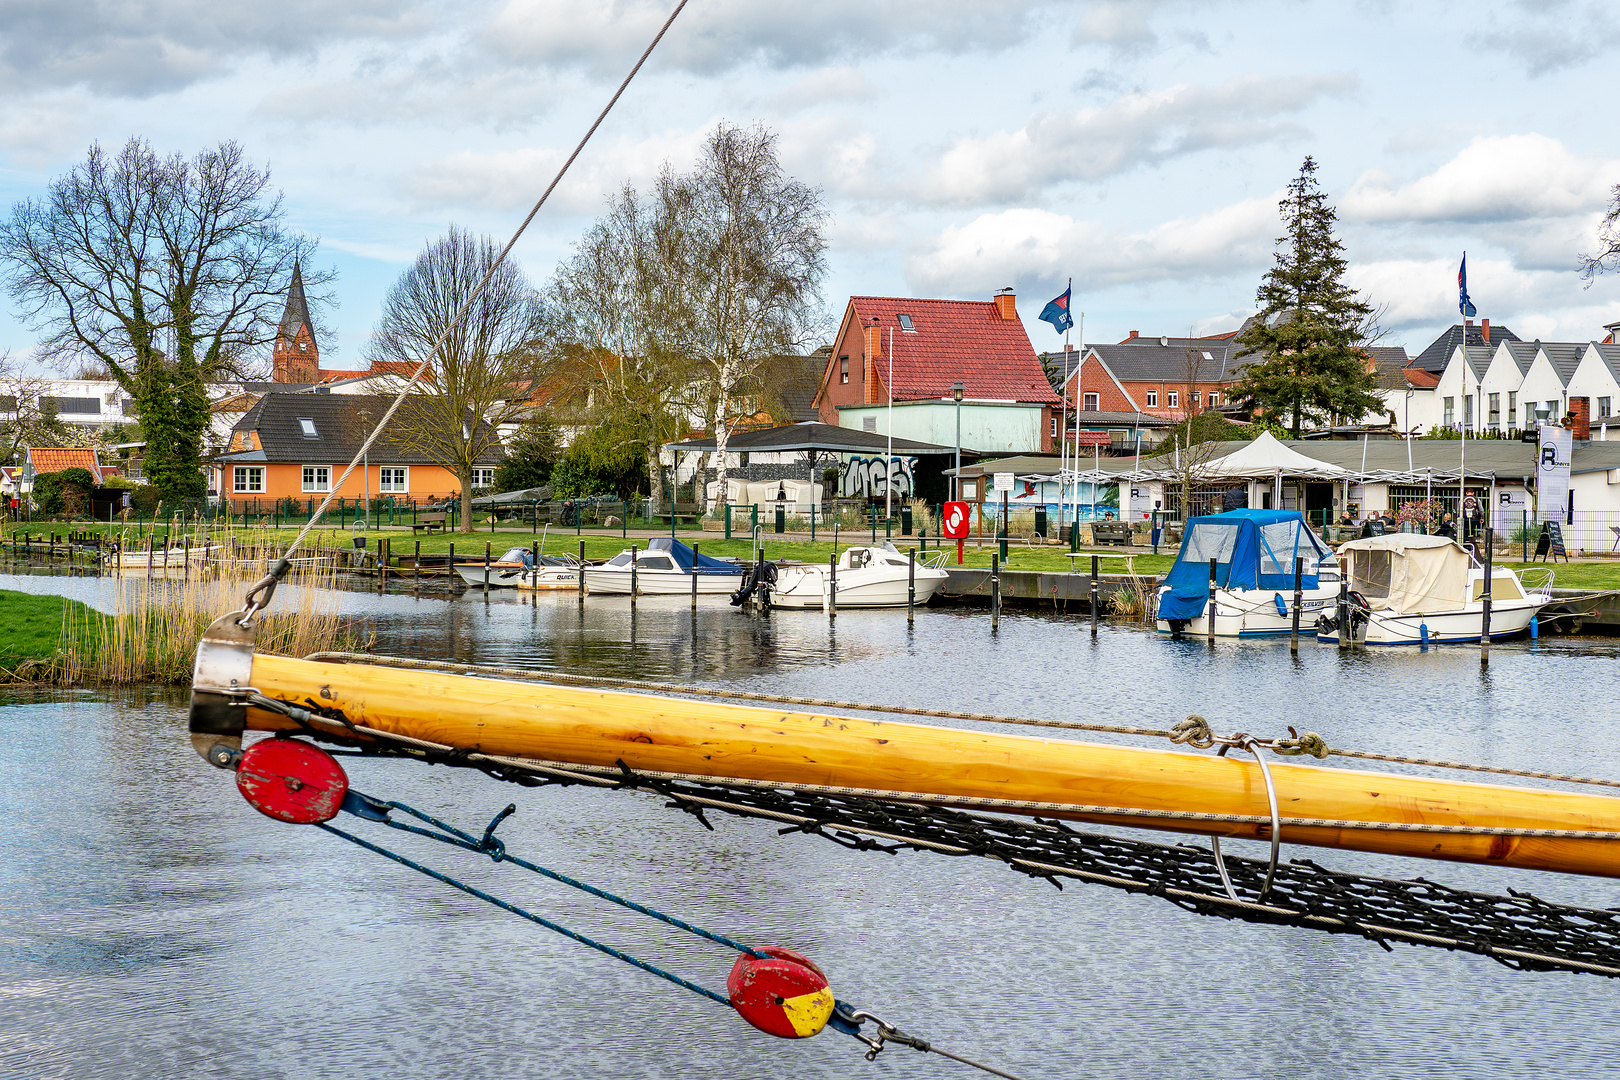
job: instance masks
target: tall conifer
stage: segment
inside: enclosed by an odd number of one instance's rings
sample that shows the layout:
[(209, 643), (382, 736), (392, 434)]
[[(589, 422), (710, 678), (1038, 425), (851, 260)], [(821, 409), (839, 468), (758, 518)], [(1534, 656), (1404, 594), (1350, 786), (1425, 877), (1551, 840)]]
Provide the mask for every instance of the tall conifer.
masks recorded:
[(1357, 419), (1382, 407), (1362, 344), (1373, 308), (1342, 280), (1347, 265), (1334, 232), (1336, 212), (1317, 183), (1315, 159), (1307, 155), (1280, 208), (1286, 234), (1278, 239), (1274, 267), (1268, 271), (1256, 293), (1261, 310), (1239, 338), (1239, 356), (1249, 362), (1228, 396), (1285, 421), (1296, 439), (1307, 421), (1331, 422), (1335, 418)]

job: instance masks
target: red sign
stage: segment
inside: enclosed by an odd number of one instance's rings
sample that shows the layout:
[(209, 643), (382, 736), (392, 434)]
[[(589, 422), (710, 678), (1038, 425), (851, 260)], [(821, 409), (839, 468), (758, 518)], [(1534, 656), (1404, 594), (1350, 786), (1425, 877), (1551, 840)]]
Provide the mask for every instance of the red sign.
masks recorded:
[(970, 536), (970, 512), (969, 503), (954, 501), (945, 503), (943, 509), (943, 531), (946, 538), (961, 540)]

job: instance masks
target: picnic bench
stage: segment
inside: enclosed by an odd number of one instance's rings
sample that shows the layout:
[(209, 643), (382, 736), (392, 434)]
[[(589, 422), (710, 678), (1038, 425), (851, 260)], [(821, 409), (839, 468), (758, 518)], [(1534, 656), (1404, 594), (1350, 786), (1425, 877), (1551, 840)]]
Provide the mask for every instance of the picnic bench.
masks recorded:
[(424, 530), (430, 533), (437, 531), (444, 531), (447, 526), (448, 513), (444, 512), (431, 512), (417, 515), (415, 520), (412, 524), (413, 533)]
[(1130, 522), (1117, 520), (1113, 521), (1103, 520), (1090, 523), (1094, 543), (1099, 545), (1114, 544), (1128, 547), (1132, 541), (1132, 531)]
[(695, 503), (677, 503), (668, 504), (661, 510), (652, 516), (672, 525), (682, 520), (695, 521), (701, 516), (699, 506)]

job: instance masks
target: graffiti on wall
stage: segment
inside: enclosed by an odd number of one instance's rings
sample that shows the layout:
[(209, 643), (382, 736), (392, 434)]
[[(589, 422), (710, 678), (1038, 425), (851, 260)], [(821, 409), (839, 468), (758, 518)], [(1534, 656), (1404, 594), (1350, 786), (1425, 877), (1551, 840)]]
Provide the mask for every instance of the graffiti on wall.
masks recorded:
[(842, 466), (839, 487), (839, 498), (883, 498), (891, 481), (895, 495), (903, 498), (910, 497), (914, 489), (914, 470), (918, 459), (898, 457), (887, 463), (883, 458), (869, 458), (852, 457)]

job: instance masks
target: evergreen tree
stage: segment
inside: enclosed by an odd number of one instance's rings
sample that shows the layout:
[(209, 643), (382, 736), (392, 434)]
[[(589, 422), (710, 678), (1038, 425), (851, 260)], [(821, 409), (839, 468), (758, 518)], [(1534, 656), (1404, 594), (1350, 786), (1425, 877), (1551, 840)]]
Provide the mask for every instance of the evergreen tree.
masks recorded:
[(1362, 344), (1374, 309), (1343, 281), (1346, 263), (1334, 231), (1336, 213), (1316, 180), (1316, 161), (1307, 155), (1280, 208), (1287, 233), (1278, 239), (1274, 265), (1256, 291), (1260, 312), (1239, 338), (1239, 356), (1251, 359), (1229, 395), (1251, 408), (1285, 422), (1296, 439), (1307, 421), (1331, 422), (1335, 418), (1355, 419), (1382, 407)]

